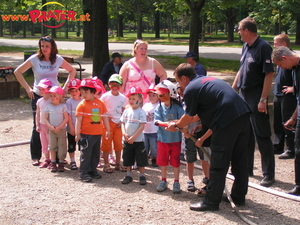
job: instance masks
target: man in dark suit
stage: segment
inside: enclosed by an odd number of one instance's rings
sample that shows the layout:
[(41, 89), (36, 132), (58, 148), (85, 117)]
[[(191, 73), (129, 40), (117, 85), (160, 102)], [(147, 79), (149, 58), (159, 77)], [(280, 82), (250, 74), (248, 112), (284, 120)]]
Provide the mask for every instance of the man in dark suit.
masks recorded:
[(103, 83), (106, 89), (108, 89), (108, 81), (111, 75), (114, 74), (119, 74), (119, 72), (123, 64), (122, 62), (120, 53), (116, 52), (115, 52), (111, 54), (112, 59), (110, 62), (106, 63), (103, 69), (98, 77)]

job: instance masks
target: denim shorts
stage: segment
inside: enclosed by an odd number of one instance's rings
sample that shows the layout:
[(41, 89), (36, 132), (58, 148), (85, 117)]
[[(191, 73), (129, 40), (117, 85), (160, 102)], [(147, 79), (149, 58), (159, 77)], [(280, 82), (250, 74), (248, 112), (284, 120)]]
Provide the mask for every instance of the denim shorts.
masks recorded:
[(157, 133), (144, 133), (144, 135), (145, 141), (144, 141), (147, 154), (151, 156), (152, 158), (156, 158), (157, 156)]

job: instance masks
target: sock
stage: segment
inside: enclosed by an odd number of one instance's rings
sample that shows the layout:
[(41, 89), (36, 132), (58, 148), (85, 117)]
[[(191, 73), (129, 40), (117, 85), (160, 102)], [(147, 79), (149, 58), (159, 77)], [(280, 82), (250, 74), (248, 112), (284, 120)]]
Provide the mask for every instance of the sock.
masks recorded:
[(56, 164), (56, 160), (51, 160), (52, 163)]
[(145, 176), (145, 173), (140, 172), (140, 177)]
[(131, 177), (132, 176), (132, 172), (131, 171), (127, 171), (126, 175)]
[(75, 158), (70, 158), (71, 163), (72, 162), (75, 162)]
[(63, 164), (65, 162), (62, 160), (63, 161), (59, 160), (59, 164)]
[(166, 181), (166, 178), (163, 178), (160, 180), (165, 181)]

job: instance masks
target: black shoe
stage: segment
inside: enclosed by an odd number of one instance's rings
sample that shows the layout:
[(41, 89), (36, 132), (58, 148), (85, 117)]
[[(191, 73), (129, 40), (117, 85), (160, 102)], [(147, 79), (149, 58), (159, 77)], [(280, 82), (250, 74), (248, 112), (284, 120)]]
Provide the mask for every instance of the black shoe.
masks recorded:
[[(232, 198), (232, 195), (231, 197), (233, 202), (236, 206), (245, 206), (245, 200), (239, 200)], [(229, 199), (228, 199), (227, 195), (223, 195), (222, 197), (222, 201), (225, 202), (229, 203)]]
[(122, 184), (130, 184), (128, 183), (132, 182), (132, 180), (133, 180), (131, 176), (127, 176), (123, 179)]
[(295, 153), (289, 150), (286, 150), (286, 151), (278, 156), (278, 159), (293, 159), (295, 157)]
[(300, 196), (300, 185), (296, 185), (293, 187), (294, 188), (289, 191), (286, 193), (293, 195)]
[(89, 174), (91, 178), (95, 179), (99, 179), (102, 178), (102, 174), (101, 176), (98, 172), (90, 172), (87, 174)]
[(190, 210), (199, 211), (215, 211), (219, 210), (219, 206), (217, 205), (208, 205), (202, 201), (201, 202), (193, 204), (190, 205)]
[(140, 176), (139, 183), (141, 185), (146, 185), (147, 184), (146, 177), (144, 176)]
[(151, 163), (152, 161), (152, 167), (158, 167), (158, 165), (156, 163), (156, 158), (152, 158)]
[(274, 144), (273, 148), (274, 154), (282, 154), (283, 152), (283, 148), (277, 147), (277, 145), (275, 146)]
[(186, 161), (185, 156), (184, 158), (184, 153), (180, 153), (180, 160), (182, 161)]
[(91, 176), (88, 174), (80, 174), (79, 177), (79, 179), (85, 182), (91, 182), (92, 180)]
[(275, 181), (274, 177), (272, 176), (268, 176), (268, 175), (264, 177), (260, 183), (260, 185), (266, 187), (270, 187)]

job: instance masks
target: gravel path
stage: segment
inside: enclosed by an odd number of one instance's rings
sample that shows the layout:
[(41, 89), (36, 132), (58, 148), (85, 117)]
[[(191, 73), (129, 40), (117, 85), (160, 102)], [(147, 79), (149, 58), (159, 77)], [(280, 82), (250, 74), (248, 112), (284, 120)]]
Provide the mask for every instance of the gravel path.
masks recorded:
[[(221, 202), (219, 211), (213, 212), (195, 212), (189, 210), (189, 205), (202, 200), (193, 193), (186, 192), (187, 175), (185, 166), (181, 166), (180, 182), (183, 190), (181, 194), (173, 194), (170, 189), (162, 193), (158, 193), (155, 189), (160, 179), (160, 172), (158, 168), (146, 167), (146, 173), (148, 184), (144, 186), (138, 185), (138, 172), (133, 172), (134, 182), (122, 186), (121, 181), (126, 173), (116, 171), (112, 174), (105, 174), (99, 169), (103, 179), (95, 180), (91, 183), (84, 183), (78, 180), (78, 171), (72, 171), (68, 169), (63, 173), (52, 173), (47, 169), (41, 169), (31, 165), (29, 150), (29, 144), (11, 147), (0, 148), (0, 224), (130, 224), (245, 224), (233, 211), (229, 203)], [(242, 214), (252, 221), (258, 224), (299, 224), (299, 202), (288, 200), (250, 188), (249, 189), (245, 206), (239, 208)], [(32, 123), (31, 113), (29, 103), (19, 100), (0, 100), (0, 144), (29, 140)], [(276, 159), (276, 182), (271, 188), (281, 191), (289, 190), (293, 186), (294, 178), (293, 160), (280, 160)], [(256, 150), (254, 177), (249, 180), (258, 184), (262, 178), (260, 166), (260, 154)], [(200, 182), (203, 176), (201, 170), (195, 170), (195, 179), (199, 187), (203, 186)], [(169, 169), (169, 188), (172, 188), (172, 171)], [(227, 179), (227, 187), (230, 191), (232, 181)], [(79, 154), (77, 150), (77, 163)]]

